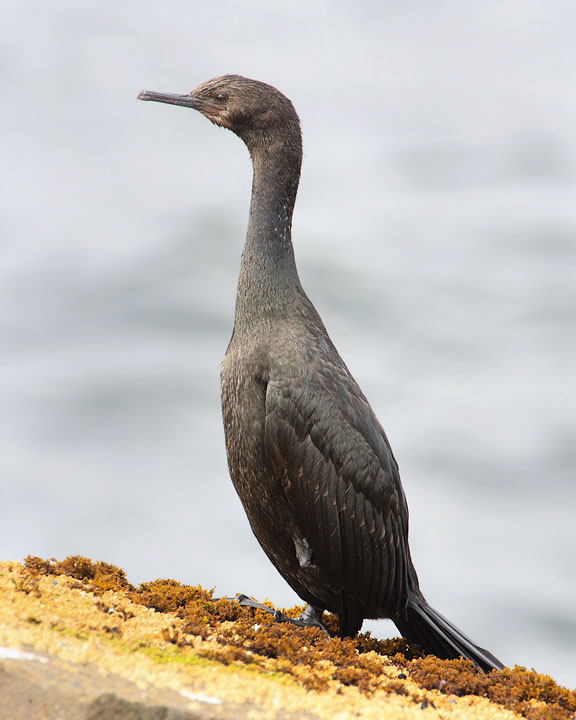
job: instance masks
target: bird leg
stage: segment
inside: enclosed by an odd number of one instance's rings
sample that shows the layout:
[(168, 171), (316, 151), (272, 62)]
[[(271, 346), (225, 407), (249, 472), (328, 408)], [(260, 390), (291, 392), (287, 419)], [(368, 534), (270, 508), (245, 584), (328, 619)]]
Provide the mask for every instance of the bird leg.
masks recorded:
[(322, 622), (322, 618), (324, 611), (323, 609), (308, 603), (307, 603), (304, 610), (297, 619), (298, 622), (308, 627), (318, 627), (323, 630), (329, 635), (330, 634), (327, 628)]
[(285, 622), (296, 625), (300, 627), (318, 627), (329, 635), (329, 631), (322, 622), (323, 609), (308, 603), (302, 613), (295, 619), (288, 616), (284, 613), (269, 607), (259, 602), (244, 594), (240, 594), (233, 598), (221, 598), (225, 600), (236, 601), (242, 606), (262, 610), (274, 616), (275, 621), (280, 622)]

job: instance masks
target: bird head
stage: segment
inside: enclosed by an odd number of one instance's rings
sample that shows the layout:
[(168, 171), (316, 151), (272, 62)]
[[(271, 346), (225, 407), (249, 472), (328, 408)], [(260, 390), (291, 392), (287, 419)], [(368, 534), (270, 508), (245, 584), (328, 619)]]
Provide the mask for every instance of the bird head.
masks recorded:
[(203, 83), (187, 94), (183, 95), (149, 91), (143, 91), (137, 96), (140, 100), (161, 102), (195, 109), (216, 125), (229, 129), (242, 138), (251, 150), (260, 144), (269, 144), (272, 138), (283, 135), (287, 139), (295, 135), (300, 141), (300, 130), (298, 117), (292, 103), (273, 86), (237, 75), (225, 75)]

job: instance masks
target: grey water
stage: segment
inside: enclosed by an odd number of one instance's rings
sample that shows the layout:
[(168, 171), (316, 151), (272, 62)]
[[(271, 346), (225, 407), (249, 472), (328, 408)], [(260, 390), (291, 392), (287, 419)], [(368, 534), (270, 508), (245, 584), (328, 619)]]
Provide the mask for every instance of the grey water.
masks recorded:
[[(573, 688), (576, 684), (576, 433), (575, 429), (576, 213), (576, 6), (568, 0), (513, 2), (322, 2), (156, 3), (3, 0), (0, 59), (2, 160), (0, 209), (0, 557), (84, 555), (123, 566), (132, 583), (164, 576), (216, 589), (217, 594), (247, 593), (283, 606), (298, 602), (255, 542), (227, 474), (219, 405), (219, 365), (231, 333), (236, 280), (249, 203), (251, 176), (248, 154), (239, 140), (186, 109), (136, 102), (141, 89), (185, 92), (210, 77), (232, 71), (275, 84), (293, 100), (302, 120), (306, 153), (294, 225), (294, 241), (301, 279), (342, 354), (386, 429), (400, 465), (411, 513), (411, 545), (422, 588), (432, 604), (506, 663), (534, 667)], [(378, 636), (395, 635), (393, 624), (385, 621), (366, 624)]]

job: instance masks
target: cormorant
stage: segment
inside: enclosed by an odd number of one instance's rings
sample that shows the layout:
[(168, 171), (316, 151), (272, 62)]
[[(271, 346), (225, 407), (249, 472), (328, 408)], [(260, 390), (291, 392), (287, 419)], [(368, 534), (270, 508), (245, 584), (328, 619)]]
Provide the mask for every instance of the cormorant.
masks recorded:
[(386, 436), (371, 407), (333, 345), (321, 319), (302, 288), (296, 268), (291, 238), (291, 222), (301, 169), (302, 147), (299, 118), (290, 100), (270, 85), (232, 74), (204, 82), (186, 96), (143, 91), (138, 98), (194, 108), (217, 125), (235, 132), (249, 148), (254, 170), (249, 220), (238, 285), (234, 329), (221, 369), (222, 407), (230, 474), (257, 540), (276, 568), (307, 605), (302, 620), (319, 625), (324, 609), (337, 614), (342, 637), (357, 634), (365, 618), (390, 618), (407, 640), (442, 658), (467, 657), (486, 671), (504, 667), (490, 652), (479, 647), (428, 604), (420, 590), (408, 543), (408, 509), (396, 462)]

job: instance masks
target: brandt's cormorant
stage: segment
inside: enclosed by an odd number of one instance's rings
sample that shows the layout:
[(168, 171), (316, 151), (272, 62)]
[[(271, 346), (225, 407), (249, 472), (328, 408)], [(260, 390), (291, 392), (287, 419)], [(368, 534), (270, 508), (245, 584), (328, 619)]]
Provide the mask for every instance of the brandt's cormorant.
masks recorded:
[(221, 382), (223, 416), (230, 473), (256, 538), (276, 568), (307, 605), (302, 621), (319, 625), (324, 609), (337, 614), (342, 637), (357, 634), (365, 618), (391, 618), (408, 642), (419, 643), (429, 652), (448, 659), (464, 655), (486, 670), (504, 667), (491, 653), (479, 647), (428, 604), (420, 590), (408, 543), (408, 509), (396, 462), (386, 436), (371, 407), (333, 345), (319, 315), (300, 284), (291, 243), (291, 221), (300, 175), (302, 147), (299, 119), (291, 102), (271, 85), (230, 74), (202, 84), (186, 96), (144, 91), (138, 98), (196, 109), (214, 123), (235, 132), (249, 148), (254, 170), (248, 229), (241, 263), (233, 334), (222, 365)]

